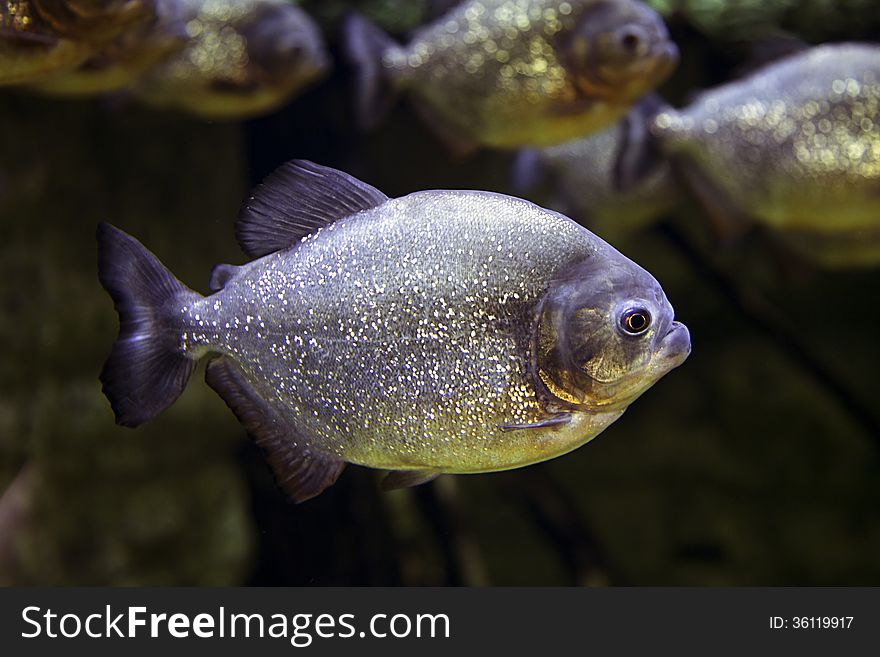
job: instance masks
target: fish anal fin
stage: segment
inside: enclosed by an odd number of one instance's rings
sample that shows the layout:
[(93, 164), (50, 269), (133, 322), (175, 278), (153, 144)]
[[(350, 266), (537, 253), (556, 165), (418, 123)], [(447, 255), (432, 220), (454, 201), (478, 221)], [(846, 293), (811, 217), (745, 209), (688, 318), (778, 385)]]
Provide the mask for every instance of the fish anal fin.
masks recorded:
[(235, 229), (236, 237), (241, 247), (249, 256), (257, 258), (293, 246), (303, 238), (334, 222), (385, 203), (389, 198), (373, 187), (343, 172), (303, 160), (294, 160), (281, 166), (256, 188), (240, 212)]
[(504, 431), (521, 430), (528, 430), (549, 428), (562, 426), (567, 424), (571, 421), (572, 417), (571, 413), (559, 413), (552, 416), (537, 421), (533, 423), (524, 423), (520, 424), (514, 423), (508, 423), (500, 425), (499, 428)]
[(738, 208), (734, 202), (693, 163), (682, 157), (675, 157), (673, 163), (677, 174), (683, 183), (688, 192), (705, 214), (709, 221), (719, 242), (728, 246), (739, 242), (754, 226), (754, 221), (744, 212)]
[(441, 473), (438, 469), (421, 469), (419, 470), (410, 470), (390, 471), (383, 479), (381, 483), (381, 490), (386, 491), (417, 486), (431, 481), (437, 478)]
[(227, 358), (221, 357), (210, 361), (206, 369), (206, 382), (219, 394), (260, 447), (266, 452), (269, 463), (281, 488), (297, 503), (313, 498), (335, 483), (345, 466), (345, 462), (335, 457), (323, 453), (309, 446), (294, 433), (278, 412), (255, 391), (239, 368)]

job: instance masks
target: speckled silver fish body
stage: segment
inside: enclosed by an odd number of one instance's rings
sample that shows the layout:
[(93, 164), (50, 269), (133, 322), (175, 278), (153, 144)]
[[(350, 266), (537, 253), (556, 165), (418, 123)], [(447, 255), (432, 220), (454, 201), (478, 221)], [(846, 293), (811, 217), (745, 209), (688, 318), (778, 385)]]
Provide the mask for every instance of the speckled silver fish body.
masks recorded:
[(362, 19), (351, 19), (346, 29), (349, 56), (359, 70), (359, 115), (364, 126), (371, 127), (388, 104), (379, 87), (406, 90), (427, 119), (448, 140), (504, 148), (553, 145), (600, 130), (614, 122), (641, 96), (655, 87), (672, 72), (678, 56), (659, 15), (638, 0), (471, 0), (458, 5), (446, 15), (418, 31), (407, 46), (397, 46)]
[(684, 163), (694, 184), (712, 187), (703, 197), (715, 196), (728, 212), (754, 220), (804, 243), (814, 241), (818, 259), (844, 264), (880, 258), (880, 52), (880, 45), (843, 44), (817, 47), (767, 67), (745, 79), (704, 93), (685, 110), (660, 113), (652, 126), (665, 151)]
[(132, 90), (141, 100), (159, 107), (181, 110), (206, 118), (236, 119), (259, 115), (275, 110), (325, 75), (331, 66), (320, 29), (305, 11), (285, 0), (179, 0), (189, 38), (182, 49), (164, 60), (136, 83)]
[(550, 205), (576, 220), (611, 242), (648, 225), (673, 208), (680, 196), (669, 161), (655, 152), (653, 141), (650, 137), (650, 123), (661, 107), (657, 98), (641, 103), (622, 119), (609, 128), (591, 136), (538, 150), (523, 151), (518, 155), (514, 175), (516, 186), (521, 189), (531, 189), (545, 185), (549, 187), (553, 199)]
[[(649, 274), (570, 219), (515, 198), (485, 192), (431, 191), (390, 200), (362, 183), (347, 198), (367, 199), (360, 209), (291, 242), (301, 231), (304, 216), (289, 215), (275, 238), (267, 218), (288, 201), (278, 195), (279, 186), (291, 188), (302, 203), (302, 184), (343, 174), (301, 163), (283, 170), (252, 198), (237, 233), (251, 256), (285, 245), (241, 267), (221, 266), (213, 276), (216, 293), (204, 298), (188, 290), (175, 293), (166, 322), (168, 345), (186, 365), (209, 353), (221, 356), (210, 364), (208, 380), (255, 436), (282, 428), (284, 450), (300, 454), (273, 461), (282, 483), (290, 474), (290, 462), (316, 463), (318, 485), (295, 481), (288, 489), (298, 499), (318, 494), (344, 462), (406, 472), (420, 480), (442, 473), (479, 473), (523, 466), (568, 452), (593, 438), (623, 413), (628, 404), (687, 356), (690, 348), (687, 330), (677, 322), (661, 288)], [(114, 382), (112, 356), (103, 380), (119, 420), (139, 419), (149, 403), (128, 410)], [(319, 211), (333, 202), (315, 197), (304, 202)], [(636, 334), (620, 328), (636, 317)], [(106, 273), (103, 279), (111, 294), (115, 286)]]

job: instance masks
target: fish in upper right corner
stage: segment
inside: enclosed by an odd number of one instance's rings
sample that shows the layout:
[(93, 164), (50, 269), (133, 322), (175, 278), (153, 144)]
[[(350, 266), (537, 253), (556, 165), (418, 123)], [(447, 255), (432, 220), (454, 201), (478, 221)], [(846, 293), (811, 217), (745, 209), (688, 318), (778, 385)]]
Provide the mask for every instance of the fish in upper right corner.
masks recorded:
[(880, 46), (872, 44), (835, 44), (812, 48), (770, 65), (745, 78), (708, 91), (683, 110), (662, 112), (653, 120), (652, 131), (662, 151), (672, 157), (687, 186), (722, 231), (732, 235), (755, 223), (765, 226), (807, 257), (826, 267), (880, 265)]
[(417, 32), (407, 46), (400, 46), (361, 16), (351, 15), (345, 23), (345, 47), (356, 74), (356, 114), (363, 129), (375, 127), (398, 91), (406, 91), (415, 108), (454, 152), (466, 153), (482, 145), (497, 148), (541, 147), (557, 144), (602, 130), (620, 118), (637, 100), (668, 78), (677, 63), (679, 55), (660, 16), (646, 5), (636, 0), (468, 0)]

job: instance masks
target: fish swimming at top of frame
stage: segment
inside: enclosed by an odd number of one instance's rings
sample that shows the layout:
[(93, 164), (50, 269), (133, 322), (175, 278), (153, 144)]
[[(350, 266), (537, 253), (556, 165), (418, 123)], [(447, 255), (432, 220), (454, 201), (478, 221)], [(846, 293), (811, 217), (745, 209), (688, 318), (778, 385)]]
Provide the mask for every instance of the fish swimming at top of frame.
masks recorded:
[(155, 0), (8, 0), (0, 5), (0, 86), (26, 83), (54, 73), (76, 67), (93, 55), (106, 43), (125, 31), (153, 18), (155, 10)]
[(312, 19), (301, 9), (284, 0), (180, 0), (190, 39), (183, 49), (163, 61), (135, 84), (132, 90), (137, 97), (151, 105), (180, 110), (206, 118), (231, 119), (245, 118), (273, 111), (326, 74), (331, 64), (320, 31)]
[(51, 95), (72, 96), (97, 95), (124, 89), (170, 55), (184, 48), (190, 38), (187, 32), (185, 17), (180, 0), (156, 0), (156, 12), (150, 21), (136, 26), (112, 40), (76, 68), (41, 78), (31, 86), (37, 90)]
[(418, 30), (408, 45), (400, 46), (363, 18), (352, 14), (345, 24), (346, 53), (356, 68), (357, 118), (364, 128), (374, 127), (388, 108), (396, 91), (406, 91), (411, 102), (452, 149), (464, 153), (480, 145), (501, 148), (553, 145), (601, 130), (620, 118), (636, 100), (668, 78), (678, 61), (678, 52), (658, 14), (644, 4), (635, 0), (468, 0), (431, 24)]
[[(668, 107), (658, 96), (650, 94), (613, 126), (594, 135), (542, 149), (527, 149), (517, 154), (514, 166), (514, 187), (520, 191), (548, 188), (551, 207), (561, 211), (613, 243), (628, 233), (648, 225), (676, 206), (681, 195), (667, 159), (657, 156), (650, 132), (650, 123), (654, 116)], [(640, 171), (634, 167), (646, 167)]]
[(425, 191), (394, 199), (339, 171), (306, 162), (286, 164), (257, 188), (240, 215), (235, 234), (252, 261), (242, 266), (218, 265), (211, 276), (212, 295), (204, 297), (181, 284), (137, 240), (104, 223), (98, 230), (100, 278), (120, 313), (120, 334), (100, 377), (120, 425), (136, 426), (155, 417), (181, 394), (198, 360), (212, 354), (205, 377), (267, 453), (280, 482), (295, 500), (309, 499), (335, 482), (346, 462), (393, 471), (385, 481), (387, 487), (415, 485), (445, 473), (477, 473), (516, 468), (564, 454), (589, 441), (623, 414), (629, 404), (690, 354), (689, 331), (677, 321), (660, 285), (649, 273), (570, 219), (517, 198), (482, 191)]
[(658, 113), (651, 127), (662, 152), (671, 157), (690, 190), (725, 233), (734, 234), (753, 224), (761, 224), (806, 256), (825, 266), (880, 265), (880, 46), (873, 44), (836, 44), (816, 47), (772, 64), (743, 79), (702, 93), (687, 109)]

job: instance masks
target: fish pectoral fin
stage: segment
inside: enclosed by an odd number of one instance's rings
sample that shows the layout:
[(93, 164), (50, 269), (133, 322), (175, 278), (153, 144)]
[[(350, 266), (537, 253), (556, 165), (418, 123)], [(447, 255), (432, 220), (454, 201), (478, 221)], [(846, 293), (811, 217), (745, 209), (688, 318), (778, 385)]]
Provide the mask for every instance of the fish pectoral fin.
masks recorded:
[(559, 413), (539, 421), (533, 423), (519, 424), (509, 423), (498, 425), (502, 431), (523, 430), (548, 428), (560, 426), (568, 424), (572, 418), (572, 413)]
[(373, 187), (343, 172), (303, 160), (293, 160), (281, 166), (257, 187), (239, 214), (235, 229), (236, 237), (241, 247), (249, 256), (258, 258), (293, 246), (303, 238), (341, 219), (378, 206), (386, 202), (388, 197)]
[(219, 357), (209, 362), (206, 371), (206, 382), (219, 394), (260, 447), (264, 449), (279, 485), (298, 503), (316, 496), (335, 483), (345, 466), (344, 461), (320, 452), (308, 446), (291, 430), (287, 421), (255, 391), (239, 368), (229, 358)]
[(435, 469), (421, 469), (419, 470), (412, 470), (390, 471), (383, 479), (380, 486), (382, 491), (386, 491), (417, 486), (431, 481), (437, 478), (442, 472)]

